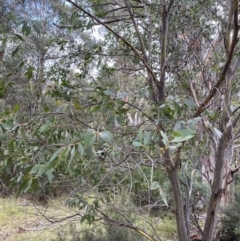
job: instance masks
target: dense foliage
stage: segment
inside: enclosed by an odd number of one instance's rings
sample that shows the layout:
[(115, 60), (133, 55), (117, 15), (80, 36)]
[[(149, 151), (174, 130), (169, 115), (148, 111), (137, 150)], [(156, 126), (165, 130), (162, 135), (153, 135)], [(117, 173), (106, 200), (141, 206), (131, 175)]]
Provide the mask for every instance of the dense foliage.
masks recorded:
[[(168, 212), (175, 216), (180, 241), (188, 241), (191, 232), (196, 230), (202, 234), (204, 241), (213, 240), (222, 197), (239, 169), (238, 157), (239, 103), (238, 10), (238, 1), (193, 1), (103, 0), (76, 1), (44, 0), (31, 0), (19, 1), (1, 1), (3, 14), (1, 55), (0, 96), (1, 105), (0, 128), (0, 159), (1, 189), (18, 189), (17, 194), (40, 191), (44, 195), (53, 195), (54, 190), (64, 189), (72, 196), (67, 202), (68, 207), (81, 209), (81, 221), (86, 220), (90, 223), (98, 220), (132, 229), (150, 240), (159, 240), (152, 214), (162, 217)], [(134, 224), (135, 215), (147, 221), (140, 228)], [(199, 223), (199, 218), (203, 212), (207, 212), (204, 229)], [(125, 220), (118, 222), (116, 212)]]

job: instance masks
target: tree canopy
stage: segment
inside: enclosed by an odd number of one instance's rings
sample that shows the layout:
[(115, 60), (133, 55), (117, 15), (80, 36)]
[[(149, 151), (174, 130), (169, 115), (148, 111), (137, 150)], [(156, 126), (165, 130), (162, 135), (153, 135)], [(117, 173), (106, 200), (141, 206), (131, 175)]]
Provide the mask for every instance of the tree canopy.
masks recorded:
[[(211, 241), (214, 237), (222, 199), (239, 170), (238, 152), (239, 134), (239, 70), (240, 60), (238, 54), (239, 4), (237, 0), (220, 1), (128, 0), (74, 0), (29, 0), (21, 1), (0, 1), (1, 22), (0, 77), (0, 101), (1, 105), (0, 128), (0, 169), (2, 185), (18, 189), (18, 195), (24, 192), (35, 192), (50, 186), (73, 186), (68, 205), (85, 211), (80, 220), (91, 222), (100, 219), (112, 224), (134, 229), (149, 240), (162, 240), (151, 222), (146, 229), (135, 226), (131, 216), (141, 214), (141, 210), (150, 211), (155, 209), (172, 210), (176, 220), (178, 237), (180, 241), (189, 241), (194, 222), (204, 241)], [(204, 228), (198, 224), (197, 213), (207, 212)], [(120, 214), (124, 221), (114, 220), (114, 212)], [(203, 202), (200, 206), (198, 196)]]

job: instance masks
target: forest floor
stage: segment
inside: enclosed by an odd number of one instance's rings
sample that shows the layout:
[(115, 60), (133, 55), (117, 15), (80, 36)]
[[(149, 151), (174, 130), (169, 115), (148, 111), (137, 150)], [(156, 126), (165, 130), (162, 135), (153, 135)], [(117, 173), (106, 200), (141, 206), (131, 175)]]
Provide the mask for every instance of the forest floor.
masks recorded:
[[(98, 237), (102, 236), (106, 231), (102, 223), (89, 226), (87, 222), (81, 223), (77, 210), (71, 209), (65, 205), (66, 198), (61, 197), (50, 199), (46, 205), (36, 202), (28, 198), (20, 198), (16, 199), (13, 195), (13, 197), (0, 198), (0, 240), (7, 241), (73, 241), (80, 240), (80, 236), (86, 233), (91, 233)], [(176, 226), (174, 220), (167, 217), (163, 219), (156, 218), (158, 219), (156, 229), (157, 233), (161, 234), (165, 241), (168, 240), (176, 240)], [(140, 227), (144, 226), (143, 222), (144, 218), (135, 220)], [(129, 241), (138, 240), (132, 237)], [(88, 237), (83, 240), (90, 240)], [(124, 232), (128, 232), (126, 229)], [(118, 240), (115, 237), (114, 240)], [(107, 238), (102, 240), (108, 240)]]
[[(64, 200), (58, 199), (51, 199), (47, 205), (37, 205), (33, 202), (26, 199), (22, 198), (17, 199), (13, 197), (8, 197), (6, 198), (0, 198), (0, 240), (13, 241), (35, 241), (33, 240), (42, 241), (48, 241), (61, 240), (61, 237), (61, 236), (65, 236), (62, 240), (68, 240), (66, 234), (70, 232), (70, 227), (69, 223), (76, 223), (77, 229), (81, 230), (80, 229), (80, 225), (79, 216), (73, 216), (76, 212), (76, 210), (72, 210), (64, 205)], [(67, 219), (65, 221), (57, 222), (65, 218)]]

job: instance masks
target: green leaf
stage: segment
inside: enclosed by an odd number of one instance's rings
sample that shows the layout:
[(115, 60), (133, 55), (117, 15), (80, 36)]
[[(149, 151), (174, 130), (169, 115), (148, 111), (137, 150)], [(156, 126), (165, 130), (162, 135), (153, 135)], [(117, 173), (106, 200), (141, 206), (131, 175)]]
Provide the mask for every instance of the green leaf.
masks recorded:
[(103, 93), (112, 97), (115, 97), (117, 95), (111, 90), (106, 90), (104, 91), (103, 92)]
[(150, 190), (155, 190), (161, 187), (160, 186), (160, 185), (158, 181), (155, 181), (151, 183)]
[(14, 57), (16, 55), (19, 50), (19, 47), (22, 45), (20, 44), (12, 51), (11, 56)]
[(99, 137), (105, 141), (106, 143), (111, 144), (113, 143), (113, 136), (111, 132), (107, 131), (102, 131), (104, 132), (99, 133)]
[(185, 137), (191, 135), (195, 135), (196, 133), (196, 131), (191, 129), (185, 129), (183, 130), (178, 130), (178, 134), (179, 133), (183, 136)]
[(92, 129), (88, 131), (84, 136), (84, 149), (87, 148), (92, 148), (92, 147), (94, 144), (96, 140), (96, 135), (94, 134), (96, 134), (95, 130)]
[(138, 136), (139, 141), (142, 142), (143, 138), (143, 134), (142, 129), (139, 129)]
[(172, 134), (174, 137), (178, 137), (183, 135), (178, 131), (173, 131)]
[(196, 133), (196, 131), (191, 129), (183, 129), (185, 130), (180, 130), (176, 131), (176, 130), (172, 132), (172, 135), (175, 137), (186, 137), (190, 135), (195, 135)]
[(183, 100), (184, 104), (188, 106), (190, 109), (195, 108), (197, 108), (198, 107), (195, 102), (190, 99), (188, 99), (184, 98)]
[(24, 38), (20, 35), (15, 33), (14, 35), (19, 39), (22, 41), (24, 41)]
[(26, 22), (25, 17), (19, 16), (21, 17), (17, 17), (16, 19), (16, 23), (18, 27), (19, 26), (25, 23)]
[(151, 139), (150, 132), (146, 131), (144, 133), (144, 145), (148, 145), (149, 144)]
[(129, 93), (125, 92), (117, 94), (117, 99), (122, 99), (124, 97), (129, 95)]
[(52, 173), (53, 173), (54, 169), (52, 168), (46, 172), (47, 177), (49, 182), (51, 183), (53, 178), (54, 177)]
[(77, 150), (80, 156), (80, 159), (84, 158), (83, 157), (84, 150), (82, 145), (83, 144), (79, 143), (77, 145)]
[(39, 169), (43, 166), (41, 165), (34, 165), (30, 171), (30, 173), (31, 173), (35, 174), (39, 172)]
[(8, 139), (9, 135), (10, 134), (0, 134), (0, 143), (2, 141), (6, 141)]
[(46, 124), (42, 125), (39, 129), (39, 132), (42, 133), (46, 132), (49, 128), (50, 124)]
[(71, 149), (70, 154), (70, 158), (68, 163), (68, 167), (71, 165), (73, 158), (76, 152), (75, 151), (75, 147), (74, 145)]
[(173, 143), (171, 142), (177, 142), (175, 143), (179, 142), (183, 142), (188, 140), (194, 137), (194, 135), (190, 135), (188, 136), (182, 136), (176, 137), (169, 142)]
[(33, 20), (32, 23), (33, 21), (32, 27), (33, 25), (33, 28), (35, 31), (36, 32), (39, 34), (40, 34), (42, 27), (42, 26), (41, 22), (37, 20)]
[(63, 148), (61, 148), (57, 150), (52, 156), (49, 162), (48, 161), (47, 169), (49, 169), (56, 166), (57, 160), (57, 158), (63, 150)]
[(20, 104), (18, 102), (14, 107), (13, 112), (16, 113), (17, 113), (20, 108)]
[(162, 131), (160, 131), (161, 135), (163, 138), (162, 140), (166, 147), (167, 145), (168, 147), (169, 141), (167, 135)]
[(38, 190), (39, 186), (39, 182), (37, 178), (35, 178), (32, 180), (31, 189), (32, 187), (32, 191), (34, 191), (34, 192)]
[(27, 191), (30, 187), (32, 183), (32, 178), (30, 177), (26, 179), (25, 179), (20, 186), (17, 193), (17, 197), (23, 192), (27, 192)]
[(142, 147), (144, 145), (140, 142), (136, 141), (135, 140), (132, 144), (137, 147)]
[(32, 78), (33, 74), (33, 71), (36, 69), (32, 66), (29, 66), (27, 70), (24, 74), (28, 79), (28, 80)]
[(10, 130), (12, 128), (12, 124), (9, 122), (4, 122), (6, 123), (1, 123), (1, 126), (6, 130)]
[(163, 189), (159, 188), (160, 195), (162, 198), (162, 199), (166, 206), (168, 206), (168, 204), (167, 200), (166, 195), (162, 190)]

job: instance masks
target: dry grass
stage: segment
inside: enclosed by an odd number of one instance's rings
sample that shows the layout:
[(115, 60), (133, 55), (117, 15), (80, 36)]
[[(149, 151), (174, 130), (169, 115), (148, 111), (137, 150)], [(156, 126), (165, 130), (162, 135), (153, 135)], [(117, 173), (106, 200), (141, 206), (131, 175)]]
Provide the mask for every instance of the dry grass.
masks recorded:
[[(70, 216), (76, 214), (76, 210), (71, 210), (64, 205), (64, 200), (62, 199), (51, 200), (47, 206), (40, 205), (36, 205), (32, 202), (22, 198), (17, 199), (8, 197), (10, 198), (0, 198), (0, 240), (13, 241), (23, 241), (27, 240), (32, 241), (36, 240), (39, 241), (51, 241), (57, 237), (57, 233), (68, 230), (68, 222), (79, 221), (79, 215), (68, 219), (63, 222), (54, 224), (49, 221), (57, 221)], [(80, 230), (80, 220), (78, 225)], [(44, 217), (45, 215), (49, 220)]]
[[(57, 241), (62, 240), (67, 241), (78, 240), (78, 237), (84, 233), (84, 231), (88, 230), (98, 236), (98, 234), (103, 233), (106, 231), (103, 225), (99, 223), (96, 223), (90, 226), (86, 222), (82, 223), (80, 221), (80, 216), (76, 216), (77, 210), (69, 209), (65, 204), (65, 200), (63, 197), (55, 199), (51, 199), (46, 206), (40, 204), (36, 205), (34, 202), (24, 198), (15, 199), (14, 197), (9, 197), (7, 198), (0, 198), (0, 240), (11, 241)], [(155, 230), (163, 240), (176, 240), (176, 226), (175, 221), (167, 217), (163, 219), (149, 216), (147, 221), (151, 222)], [(137, 226), (143, 229), (146, 228), (149, 232), (151, 229), (145, 221), (147, 213), (137, 217), (135, 221)], [(70, 224), (74, 223), (74, 230), (70, 228)], [(57, 222), (67, 217), (71, 217), (61, 222)], [(74, 234), (77, 239), (72, 239)], [(148, 234), (154, 235), (152, 232)]]

